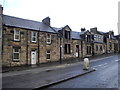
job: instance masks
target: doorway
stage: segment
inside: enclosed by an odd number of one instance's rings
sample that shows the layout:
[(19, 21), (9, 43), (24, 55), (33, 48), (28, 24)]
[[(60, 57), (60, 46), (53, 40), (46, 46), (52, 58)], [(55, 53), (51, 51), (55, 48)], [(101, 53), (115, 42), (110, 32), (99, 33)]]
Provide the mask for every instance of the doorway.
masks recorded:
[(79, 58), (79, 45), (76, 45), (76, 57)]
[(31, 51), (31, 64), (36, 64), (36, 51), (34, 50), (35, 51)]

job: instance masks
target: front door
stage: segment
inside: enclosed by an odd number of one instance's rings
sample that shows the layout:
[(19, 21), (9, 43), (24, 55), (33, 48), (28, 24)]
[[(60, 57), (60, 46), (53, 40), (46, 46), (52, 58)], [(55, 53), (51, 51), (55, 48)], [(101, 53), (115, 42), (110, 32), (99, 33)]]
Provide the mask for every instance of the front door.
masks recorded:
[(76, 57), (79, 57), (79, 45), (76, 45)]
[(36, 51), (32, 51), (31, 54), (31, 64), (36, 64)]

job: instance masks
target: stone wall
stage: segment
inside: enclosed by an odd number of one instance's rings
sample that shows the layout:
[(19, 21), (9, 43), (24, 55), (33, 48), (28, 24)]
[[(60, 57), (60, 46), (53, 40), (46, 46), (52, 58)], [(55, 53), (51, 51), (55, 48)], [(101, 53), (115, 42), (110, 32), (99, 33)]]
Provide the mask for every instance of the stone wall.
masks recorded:
[[(60, 39), (57, 35), (56, 33), (40, 32), (34, 30), (34, 32), (37, 32), (37, 42), (35, 43), (31, 42), (31, 36), (32, 30), (27, 30), (25, 29), (12, 27), (4, 26), (2, 34), (3, 36), (3, 50), (2, 54), (3, 58), (2, 65), (6, 67), (7, 66), (16, 66), (27, 65), (31, 65), (31, 51), (34, 50), (37, 52), (36, 55), (36, 64), (43, 63), (58, 61), (60, 60)], [(62, 60), (64, 60), (72, 58), (76, 58), (76, 45), (79, 46), (79, 58), (82, 58), (92, 56), (92, 51), (91, 49), (91, 54), (89, 55), (87, 55), (87, 46), (90, 46), (91, 48), (92, 49), (92, 47), (91, 43), (86, 43), (86, 41), (76, 40), (62, 38), (61, 40), (62, 50)], [(118, 40), (113, 40), (107, 39), (107, 44), (99, 43), (94, 43), (94, 53), (98, 55), (101, 54), (105, 53), (103, 52), (111, 53), (115, 52), (115, 44), (119, 43), (118, 42)], [(18, 61), (13, 61), (13, 48), (15, 47), (19, 47), (20, 49), (20, 60)], [(20, 41), (14, 41), (14, 28), (20, 30)], [(65, 54), (64, 52), (64, 48), (65, 44), (70, 44), (71, 52), (70, 54)], [(50, 34), (51, 36), (51, 43), (49, 44), (46, 43), (47, 39), (47, 34)], [(49, 50), (51, 51), (50, 58), (51, 56), (50, 60), (48, 60), (46, 59), (47, 55), (46, 53), (48, 49)], [(111, 46), (112, 46), (110, 51), (109, 49), (110, 47), (110, 42), (112, 43)], [(102, 49), (104, 49), (104, 51), (102, 50), (100, 50), (100, 46), (102, 46)], [(98, 45), (98, 50), (96, 50), (96, 45)]]
[(49, 50), (51, 51), (51, 58), (50, 62), (56, 61), (58, 61), (60, 57), (60, 41), (58, 37), (57, 38), (57, 34), (49, 33), (51, 36), (51, 40), (52, 38), (51, 43), (52, 44), (47, 44), (46, 41), (47, 37), (46, 37), (48, 33), (42, 32), (40, 32), (40, 63), (42, 63), (49, 62), (46, 58), (46, 51)]
[(81, 55), (82, 51), (81, 53), (81, 40), (72, 40), (72, 45), (73, 57), (76, 58), (76, 45), (80, 46), (79, 47), (79, 58), (83, 57)]
[(3, 29), (2, 24), (2, 14), (3, 10), (1, 9), (3, 9), (1, 5), (0, 6), (0, 69), (1, 71), (2, 63), (2, 27)]
[[(36, 34), (39, 35), (36, 43), (31, 42), (31, 36), (32, 30), (27, 30), (19, 28), (15, 28), (20, 30), (20, 41), (14, 41), (14, 28), (12, 27), (4, 27), (3, 34), (3, 54), (2, 52), (3, 56), (3, 67), (10, 66), (19, 66), (24, 65), (28, 64), (26, 65), (31, 65), (31, 51), (34, 50), (37, 52), (36, 55), (36, 64), (50, 62), (57, 61), (58, 61), (60, 57), (59, 53), (60, 51), (59, 47), (60, 49), (60, 41), (58, 37), (57, 38), (57, 34), (51, 33), (49, 33), (51, 35), (51, 44), (47, 44), (46, 42), (47, 38), (47, 35), (48, 33), (44, 32), (33, 31), (38, 33)], [(20, 47), (20, 60), (18, 61), (13, 61), (13, 47)], [(47, 60), (46, 57), (46, 51), (49, 50), (51, 51), (51, 57), (50, 61)]]
[[(18, 66), (26, 64), (26, 30), (21, 29), (19, 28), (15, 28), (20, 30), (20, 41), (14, 41), (14, 28), (12, 27), (4, 27), (3, 34), (3, 54), (2, 52), (3, 58), (3, 63), (2, 61), (3, 66)], [(18, 61), (13, 61), (13, 47), (20, 47), (20, 60)]]
[[(104, 43), (94, 43), (94, 54), (97, 55), (105, 53), (106, 49), (106, 47)], [(98, 50), (95, 49), (97, 49), (96, 46), (97, 45), (98, 46)], [(99, 48), (102, 47), (102, 50)]]
[[(86, 43), (86, 41), (83, 41), (82, 44), (82, 57), (85, 58), (83, 57), (88, 57), (92, 56), (92, 45), (90, 43)], [(87, 54), (87, 46), (90, 46), (91, 48), (91, 54)]]
[[(73, 47), (72, 39), (67, 39), (63, 38), (62, 47), (62, 51), (63, 53), (62, 54), (63, 58), (62, 56), (63, 60), (65, 60), (73, 57), (73, 51), (72, 47)], [(64, 52), (65, 44), (70, 44), (70, 48), (71, 48), (70, 52), (72, 53), (68, 54), (65, 54)]]
[[(107, 38), (107, 46), (106, 44), (107, 49), (107, 53), (114, 53), (114, 40)], [(110, 42), (111, 44), (111, 50), (110, 47)]]

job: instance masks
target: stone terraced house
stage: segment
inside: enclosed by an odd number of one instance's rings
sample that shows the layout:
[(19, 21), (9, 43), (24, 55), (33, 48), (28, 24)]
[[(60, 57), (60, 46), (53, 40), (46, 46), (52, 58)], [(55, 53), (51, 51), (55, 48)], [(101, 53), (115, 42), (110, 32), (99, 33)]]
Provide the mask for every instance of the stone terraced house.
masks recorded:
[(91, 28), (90, 30), (92, 34), (93, 46), (94, 51), (93, 49), (93, 55), (95, 55), (104, 54), (106, 51), (106, 43), (104, 41), (104, 37), (103, 32), (98, 31), (96, 26), (95, 28)]
[(61, 41), (60, 45), (62, 48), (61, 52), (62, 50), (62, 55), (61, 55), (63, 60), (71, 58), (81, 58), (82, 56), (81, 44), (82, 40), (80, 36), (80, 32), (76, 32), (71, 30), (71, 29), (67, 24), (65, 27), (59, 28), (54, 28), (59, 34), (61, 37)]
[(31, 65), (44, 63), (51, 62), (66, 60), (77, 58), (81, 58), (88, 57), (95, 55), (97, 55), (107, 53), (114, 53), (119, 51), (118, 39), (118, 36), (114, 36), (114, 33), (110, 31), (111, 32), (106, 32), (106, 33), (98, 31), (97, 28), (93, 28), (89, 30), (91, 31), (84, 29), (86, 28), (81, 28), (81, 32), (72, 31), (72, 29), (67, 25), (63, 27), (60, 28), (52, 27), (51, 26), (50, 18), (48, 17), (44, 18), (41, 22), (30, 20), (20, 18), (11, 16), (5, 15), (2, 14), (2, 6), (0, 6), (0, 53), (0, 57), (2, 64), (3, 67), (21, 66), (24, 65)]
[(105, 33), (106, 43), (106, 53), (114, 53), (119, 52), (119, 48), (118, 39), (115, 35), (114, 37), (114, 32), (112, 31), (108, 31), (110, 32)]
[(92, 55), (96, 54), (99, 55), (99, 54), (114, 53), (119, 52), (118, 40), (116, 36), (114, 36), (114, 32), (112, 31), (106, 32), (102, 32), (97, 30), (97, 27), (93, 28), (90, 29), (90, 30), (93, 36), (93, 42), (94, 46), (93, 50), (94, 48), (93, 52), (94, 54)]
[(92, 56), (92, 48), (93, 50), (92, 45), (92, 36), (90, 31), (85, 29), (86, 28), (81, 28), (81, 32), (80, 35), (82, 39), (83, 40), (81, 44), (82, 50), (82, 57), (88, 57)]
[(2, 41), (3, 47), (2, 56), (3, 62), (3, 66), (17, 66), (24, 65), (37, 64), (52, 61), (58, 60), (59, 54), (59, 38), (56, 36), (58, 35), (52, 27), (50, 27), (50, 18), (48, 17), (42, 20), (42, 22), (40, 22), (29, 20), (19, 18), (5, 15), (3, 15), (3, 35), (3, 43)]

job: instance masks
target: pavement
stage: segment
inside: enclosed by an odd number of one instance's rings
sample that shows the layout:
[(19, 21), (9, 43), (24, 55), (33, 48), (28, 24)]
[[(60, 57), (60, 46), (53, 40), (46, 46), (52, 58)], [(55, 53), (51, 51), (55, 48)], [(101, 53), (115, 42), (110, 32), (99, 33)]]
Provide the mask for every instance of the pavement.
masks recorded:
[(46, 83), (38, 87), (37, 87), (33, 89), (43, 89), (48, 87), (54, 85), (64, 82), (68, 80), (76, 78), (83, 75), (87, 74), (91, 72), (96, 71), (96, 70), (92, 68), (90, 69), (85, 71), (83, 70), (73, 72), (62, 75), (61, 75), (57, 78), (54, 79), (53, 77), (52, 82)]
[[(63, 61), (62, 64), (59, 64), (59, 62), (51, 63), (44, 64), (36, 66), (32, 66), (24, 67), (26, 66), (19, 68), (21, 67), (16, 67), (12, 70), (10, 69), (6, 69), (7, 72), (2, 73), (2, 75), (3, 85), (2, 83), (3, 88), (27, 88), (34, 89), (41, 88), (45, 88), (51, 85), (52, 85), (63, 82), (67, 80), (68, 80), (84, 75), (94, 71), (96, 70), (93, 68), (88, 69), (90, 70), (83, 70), (83, 63), (81, 59), (74, 59), (76, 60)], [(68, 68), (76, 66), (77, 65), (81, 66), (80, 67), (80, 68), (73, 70), (66, 70), (66, 72), (61, 71), (63, 70), (65, 71), (66, 68)], [(101, 57), (99, 56), (97, 57), (93, 57), (89, 58), (92, 60), (93, 58), (93, 61), (98, 59), (99, 58)], [(106, 57), (106, 55), (102, 55), (101, 58), (104, 57)], [(23, 83), (24, 80), (24, 84), (20, 84)], [(17, 82), (17, 83), (15, 82), (16, 80)], [(109, 54), (108, 56), (110, 56)], [(35, 79), (32, 79), (33, 78)]]
[[(83, 58), (78, 58), (74, 59), (64, 60), (63, 59), (62, 64), (60, 64), (60, 62), (59, 61), (55, 62), (51, 62), (43, 63), (35, 65), (26, 65), (22, 66), (10, 67), (6, 67), (2, 68), (2, 73), (10, 72), (15, 71), (21, 71), (30, 69), (41, 68), (45, 67), (56, 66), (65, 64), (70, 64), (80, 62), (84, 61), (83, 60)], [(104, 57), (114, 55), (112, 54), (104, 54), (100, 55), (97, 55), (89, 57), (90, 62), (91, 61), (95, 59), (104, 58)], [(1, 72), (1, 71), (0, 70), (0, 72)]]
[[(22, 88), (20, 87), (24, 88), (37, 89), (39, 88), (40, 90), (42, 87), (42, 89), (52, 85), (66, 81), (74, 78), (77, 77), (87, 74), (96, 70), (91, 68), (88, 70), (83, 70), (83, 68), (79, 68), (79, 69), (72, 71), (74, 70), (67, 71), (66, 69), (66, 72), (63, 72), (65, 69), (73, 66), (78, 65), (78, 63), (73, 63), (75, 64), (70, 65), (72, 64), (67, 65), (67, 64), (57, 66), (49, 67), (49, 69), (47, 68), (43, 68), (39, 69), (41, 68), (33, 69), (29, 70), (17, 71), (12, 72), (4, 73), (2, 77), (3, 82), (2, 86), (4, 87), (2, 88)], [(24, 81), (24, 85), (23, 83)]]

